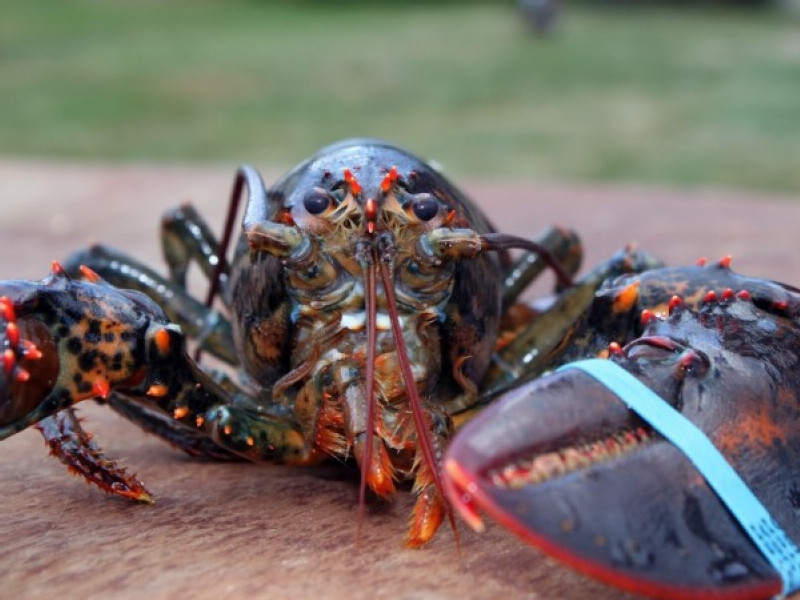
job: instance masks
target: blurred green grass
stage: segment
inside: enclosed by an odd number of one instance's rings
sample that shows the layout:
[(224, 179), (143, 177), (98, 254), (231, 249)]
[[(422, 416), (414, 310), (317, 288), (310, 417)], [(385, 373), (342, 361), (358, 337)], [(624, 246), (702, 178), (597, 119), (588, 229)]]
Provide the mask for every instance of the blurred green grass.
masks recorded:
[(0, 155), (153, 161), (224, 161), (289, 166), (326, 143), (345, 137), (364, 135), (390, 139), (422, 155), (438, 159), (457, 175), (518, 175), (549, 179), (635, 181), (687, 185), (713, 185), (792, 192), (800, 192), (800, 27), (773, 11), (567, 6), (559, 31), (547, 40), (527, 34), (511, 2), (435, 4), (223, 1), (0, 0)]

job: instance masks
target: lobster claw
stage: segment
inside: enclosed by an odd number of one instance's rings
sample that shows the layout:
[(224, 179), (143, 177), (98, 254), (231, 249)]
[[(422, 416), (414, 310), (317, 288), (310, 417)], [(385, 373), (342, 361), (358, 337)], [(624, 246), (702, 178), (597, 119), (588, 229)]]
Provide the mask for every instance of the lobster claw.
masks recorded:
[[(565, 369), (532, 382), (512, 392), (465, 425), (450, 445), (444, 460), (444, 484), (453, 505), (474, 528), (482, 527), (478, 511), (484, 512), (520, 537), (579, 571), (627, 590), (657, 598), (769, 598), (780, 591), (782, 582), (688, 459), (625, 407), (616, 395), (590, 376), (575, 369)], [(796, 521), (788, 495), (791, 484), (791, 465), (775, 468), (785, 457), (764, 460), (755, 445), (742, 467), (761, 478), (754, 488), (775, 515)], [(655, 367), (651, 387), (661, 386), (660, 394), (678, 409), (691, 412), (695, 397), (689, 381), (676, 386), (666, 372)], [(707, 425), (727, 409), (706, 405)], [(736, 418), (735, 405), (728, 405), (728, 419)], [(798, 528), (786, 529), (797, 541)], [(781, 430), (776, 423), (772, 435)]]

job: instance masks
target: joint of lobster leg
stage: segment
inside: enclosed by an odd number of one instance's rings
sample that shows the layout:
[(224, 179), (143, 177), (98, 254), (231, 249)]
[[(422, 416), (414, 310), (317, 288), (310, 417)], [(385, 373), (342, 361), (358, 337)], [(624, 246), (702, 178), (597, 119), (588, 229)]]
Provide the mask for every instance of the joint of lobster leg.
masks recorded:
[(146, 343), (146, 349), (148, 361), (153, 365), (159, 364), (172, 357), (182, 356), (185, 348), (185, 339), (180, 327), (174, 324), (157, 324), (148, 329), (145, 335)]
[(480, 235), (471, 229), (450, 229), (440, 228), (431, 231), (421, 236), (417, 244), (417, 253), (419, 257), (432, 263), (463, 258), (472, 258), (485, 249)]
[(202, 425), (214, 441), (225, 449), (243, 458), (253, 461), (269, 460), (278, 463), (301, 464), (308, 462), (309, 458), (303, 436), (292, 423), (282, 420), (275, 416), (269, 417), (260, 413), (256, 414), (234, 406), (215, 406), (203, 415)]

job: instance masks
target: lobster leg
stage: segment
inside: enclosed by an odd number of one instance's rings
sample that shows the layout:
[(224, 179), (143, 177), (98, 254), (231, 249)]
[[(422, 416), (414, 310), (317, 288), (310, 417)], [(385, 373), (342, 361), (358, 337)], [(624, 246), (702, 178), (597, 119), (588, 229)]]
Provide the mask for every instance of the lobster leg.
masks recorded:
[[(70, 256), (65, 263), (66, 270), (72, 274), (77, 273), (81, 265), (86, 265), (114, 286), (141, 291), (149, 296), (164, 309), (170, 320), (180, 325), (184, 331), (198, 343), (200, 348), (211, 353), (231, 365), (237, 365), (239, 361), (235, 353), (230, 322), (217, 311), (208, 308), (188, 294), (181, 284), (171, 282), (148, 267), (116, 249), (103, 245), (96, 245)], [(176, 277), (180, 278), (180, 268), (176, 267)]]
[[(503, 306), (507, 307), (517, 301), (528, 285), (544, 271), (549, 268), (539, 253), (525, 252), (507, 268), (502, 279), (503, 301)], [(577, 234), (573, 231), (557, 227), (550, 227), (535, 237), (533, 241), (544, 248), (548, 249), (554, 258), (558, 260), (567, 273), (574, 275), (580, 266), (582, 258), (582, 247)]]
[(144, 405), (120, 394), (112, 393), (107, 400), (108, 405), (119, 414), (129, 420), (134, 422), (145, 431), (160, 437), (175, 447), (194, 457), (202, 457), (217, 460), (238, 460), (238, 457), (225, 450), (215, 443), (202, 432), (195, 429), (190, 429), (182, 424), (162, 414), (149, 409)]
[[(218, 242), (206, 222), (193, 206), (188, 204), (169, 211), (163, 215), (161, 225), (161, 238), (163, 255), (168, 266), (171, 281), (186, 290), (186, 277), (189, 265), (195, 261), (206, 278), (210, 280), (215, 277), (217, 268), (222, 258)], [(224, 264), (219, 275), (219, 285), (224, 291), (228, 278), (228, 266)], [(223, 302), (227, 298), (223, 292)]]
[(203, 370), (186, 354), (182, 344), (177, 340), (164, 347), (157, 363), (149, 365), (151, 379), (157, 382), (147, 388), (123, 389), (121, 396), (113, 400), (112, 407), (133, 419), (143, 427), (192, 455), (201, 454), (216, 458), (220, 455), (227, 459), (236, 456), (254, 461), (261, 461), (301, 463), (308, 460), (304, 439), (297, 425), (275, 407), (265, 407), (241, 391), (222, 386)]
[(491, 367), (484, 380), (483, 391), (479, 404), (485, 404), (513, 386), (536, 377), (544, 371), (560, 364), (560, 357), (572, 343), (575, 335), (581, 328), (599, 287), (605, 281), (623, 274), (637, 273), (661, 266), (660, 261), (645, 253), (627, 248), (618, 253), (608, 261), (597, 266), (578, 281), (570, 288), (563, 291), (547, 311), (547, 318), (533, 318), (531, 322), (513, 331), (513, 340), (496, 353)]

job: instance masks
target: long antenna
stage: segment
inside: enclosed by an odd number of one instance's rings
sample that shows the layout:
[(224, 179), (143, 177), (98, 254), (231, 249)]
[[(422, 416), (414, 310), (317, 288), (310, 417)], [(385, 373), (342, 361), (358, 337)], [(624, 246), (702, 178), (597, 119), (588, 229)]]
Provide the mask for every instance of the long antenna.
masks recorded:
[[(232, 238), (235, 220), (238, 213), (243, 189), (246, 185), (249, 193), (248, 204), (248, 218), (253, 210), (266, 210), (266, 191), (263, 181), (257, 171), (253, 167), (243, 166), (237, 170), (229, 200), (227, 214), (222, 236), (217, 253), (217, 263), (210, 279), (210, 283), (205, 302), (205, 307), (210, 308), (219, 291), (221, 277), (227, 266), (227, 254)], [(194, 360), (199, 362), (202, 352), (200, 346), (195, 351)], [(263, 218), (267, 218), (266, 213)]]
[(393, 288), (393, 283), (387, 263), (381, 259), (380, 264), (380, 273), (387, 300), (387, 307), (398, 356), (398, 362), (405, 385), (417, 432), (417, 441), (430, 472), (441, 501), (445, 504), (445, 509), (456, 540), (456, 544), (460, 546), (457, 528), (454, 517), (446, 498), (439, 471), (438, 464), (430, 437), (430, 426), (423, 410), (421, 401), (413, 375), (400, 323), (398, 310)]
[(374, 372), (377, 337), (376, 317), (377, 313), (376, 292), (376, 278), (374, 254), (370, 253), (367, 257), (368, 262), (365, 267), (365, 307), (367, 315), (367, 324), (366, 393), (366, 427), (364, 445), (364, 452), (362, 457), (360, 486), (359, 491), (359, 516), (358, 537), (360, 538), (365, 517), (366, 503), (366, 492), (367, 478), (370, 471), (373, 455), (374, 427), (376, 408)]

